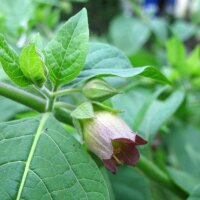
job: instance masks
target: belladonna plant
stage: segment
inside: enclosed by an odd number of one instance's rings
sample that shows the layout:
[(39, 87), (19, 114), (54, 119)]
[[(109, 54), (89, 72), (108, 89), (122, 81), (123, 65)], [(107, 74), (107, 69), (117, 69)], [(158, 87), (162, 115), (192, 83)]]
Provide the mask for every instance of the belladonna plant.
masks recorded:
[(83, 126), (83, 130), (84, 140), (90, 150), (95, 154), (101, 159), (102, 159), (105, 167), (112, 172), (116, 174), (117, 166), (120, 164), (125, 164), (135, 166), (139, 158), (139, 153), (136, 147), (138, 145), (143, 145), (147, 143), (144, 139), (137, 134), (132, 131), (122, 119), (115, 114), (105, 111), (100, 111), (95, 113), (95, 117), (91, 119), (84, 121)]

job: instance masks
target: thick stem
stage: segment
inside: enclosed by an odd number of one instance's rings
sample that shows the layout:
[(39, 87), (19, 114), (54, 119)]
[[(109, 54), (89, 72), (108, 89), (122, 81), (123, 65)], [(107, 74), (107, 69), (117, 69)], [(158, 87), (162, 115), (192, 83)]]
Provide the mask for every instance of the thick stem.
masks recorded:
[(140, 170), (148, 177), (152, 180), (161, 185), (165, 187), (182, 198), (185, 199), (188, 197), (188, 194), (174, 183), (168, 175), (160, 169), (152, 162), (144, 157), (145, 156), (141, 156), (141, 157), (137, 165)]
[(43, 99), (24, 90), (11, 85), (6, 83), (0, 82), (0, 95), (1, 95), (8, 98), (20, 103), (29, 107), (39, 112), (45, 112), (46, 101)]

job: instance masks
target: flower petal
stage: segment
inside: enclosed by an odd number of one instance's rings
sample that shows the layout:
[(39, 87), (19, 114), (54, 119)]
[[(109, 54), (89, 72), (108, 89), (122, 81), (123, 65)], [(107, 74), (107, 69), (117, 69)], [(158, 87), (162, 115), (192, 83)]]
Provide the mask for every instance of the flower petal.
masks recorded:
[(117, 161), (123, 163), (130, 165), (135, 166), (139, 158), (139, 153), (135, 146), (137, 145), (136, 143), (129, 139), (124, 138), (120, 138), (118, 139), (112, 140), (112, 142), (114, 150), (114, 158), (117, 157), (115, 158), (120, 161)]
[(143, 139), (143, 138), (136, 134), (135, 141), (136, 145), (142, 145), (147, 144), (147, 141)]
[(104, 166), (114, 174), (116, 173), (117, 169), (117, 163), (115, 159), (113, 158), (109, 159), (107, 159), (103, 160)]
[(138, 150), (134, 147), (136, 146), (132, 146), (131, 149), (129, 145), (128, 148), (124, 151), (122, 151), (118, 154), (116, 156), (119, 160), (124, 162), (124, 163), (128, 165), (135, 166), (137, 162), (138, 161), (140, 156)]

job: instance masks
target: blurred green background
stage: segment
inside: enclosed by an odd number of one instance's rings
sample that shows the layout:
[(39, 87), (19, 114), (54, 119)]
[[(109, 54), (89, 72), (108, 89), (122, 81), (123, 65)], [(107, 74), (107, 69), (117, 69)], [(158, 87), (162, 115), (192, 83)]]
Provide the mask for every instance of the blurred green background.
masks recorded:
[[(161, 169), (167, 172), (176, 184), (191, 195), (190, 200), (200, 199), (200, 113), (200, 14), (200, 1), (196, 0), (191, 1), (150, 1), (128, 0), (34, 0), (0, 0), (0, 31), (17, 51), (24, 46), (28, 40), (36, 40), (42, 47), (50, 39), (61, 24), (85, 6), (88, 12), (90, 31), (90, 40), (108, 43), (117, 47), (127, 56), (131, 64), (136, 67), (151, 65), (159, 69), (171, 82), (170, 86), (163, 85), (152, 80), (140, 77), (123, 81), (118, 78), (106, 79), (123, 92), (105, 103), (125, 111), (121, 115), (130, 126), (150, 142), (141, 149), (143, 155), (150, 159)], [(149, 179), (137, 168), (121, 167), (116, 175), (105, 172), (112, 195), (112, 199), (121, 200), (175, 200), (180, 198)], [(0, 96), (0, 122), (35, 114), (23, 106), (4, 98)], [(2, 70), (0, 65), (0, 80), (7, 81), (7, 77)], [(79, 103), (80, 97), (75, 95), (70, 101)]]

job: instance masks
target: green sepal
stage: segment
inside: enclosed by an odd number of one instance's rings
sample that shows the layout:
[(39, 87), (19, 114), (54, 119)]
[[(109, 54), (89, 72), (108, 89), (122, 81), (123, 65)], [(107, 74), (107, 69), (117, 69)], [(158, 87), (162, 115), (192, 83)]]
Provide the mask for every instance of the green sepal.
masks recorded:
[(78, 119), (80, 120), (94, 118), (95, 116), (92, 103), (88, 101), (86, 102), (85, 102), (80, 105), (73, 111), (72, 111), (71, 115), (74, 119)]

